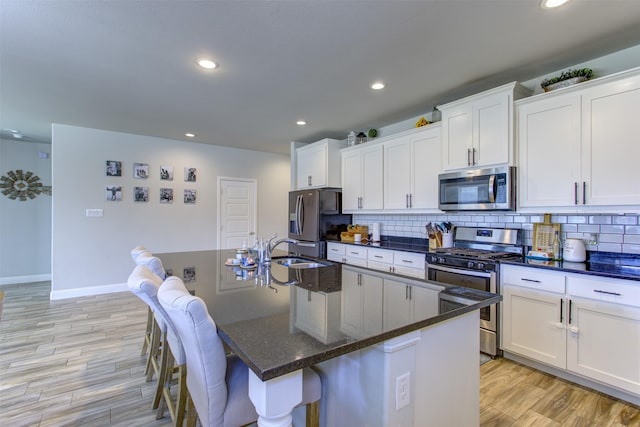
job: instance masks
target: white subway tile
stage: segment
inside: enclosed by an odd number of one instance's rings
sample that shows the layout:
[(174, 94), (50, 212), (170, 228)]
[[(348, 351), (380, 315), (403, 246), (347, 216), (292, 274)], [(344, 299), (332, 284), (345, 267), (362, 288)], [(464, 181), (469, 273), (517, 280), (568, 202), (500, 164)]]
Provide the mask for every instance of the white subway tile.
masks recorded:
[(567, 219), (568, 224), (569, 223), (580, 224), (586, 224), (588, 219), (587, 217), (583, 216), (569, 216)]
[(552, 222), (562, 224), (567, 223), (567, 216), (561, 215), (552, 215)]
[(612, 224), (612, 218), (611, 216), (603, 215), (600, 215), (596, 216), (590, 216), (589, 219), (589, 224)]
[(624, 237), (624, 235), (620, 234), (604, 234), (602, 233), (598, 235), (598, 241), (602, 243), (623, 243)]
[(625, 226), (625, 234), (640, 234), (640, 226), (632, 226), (629, 225)]
[(578, 225), (576, 224), (562, 224), (561, 227), (561, 231), (566, 233), (569, 232), (577, 232), (578, 230)]
[(640, 245), (630, 244), (623, 244), (622, 247), (622, 251), (625, 253), (629, 253), (640, 254)]
[(599, 251), (608, 252), (615, 252), (619, 253), (622, 252), (622, 246), (624, 245), (617, 244), (603, 243), (598, 245), (598, 249)]
[(622, 234), (624, 234), (625, 230), (623, 225), (601, 225), (600, 230), (601, 233)]
[(627, 235), (624, 235), (624, 243), (627, 244), (640, 244), (640, 235), (629, 234), (625, 234)]
[(615, 216), (611, 219), (613, 219), (613, 224), (633, 225), (637, 225), (639, 220), (637, 215), (622, 215), (620, 216)]
[(600, 232), (600, 225), (587, 225), (579, 224), (578, 227), (578, 232), (587, 233), (596, 233)]

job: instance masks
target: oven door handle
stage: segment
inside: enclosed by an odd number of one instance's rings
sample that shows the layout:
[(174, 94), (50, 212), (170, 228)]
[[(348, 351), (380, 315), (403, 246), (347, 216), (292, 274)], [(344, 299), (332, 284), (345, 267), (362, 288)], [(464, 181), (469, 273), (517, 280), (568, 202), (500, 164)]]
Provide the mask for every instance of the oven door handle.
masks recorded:
[(438, 265), (427, 264), (427, 270), (431, 269), (443, 271), (452, 273), (457, 274), (461, 274), (471, 276), (489, 278), (493, 274), (490, 272), (484, 272), (478, 271), (468, 270), (461, 268), (451, 268)]

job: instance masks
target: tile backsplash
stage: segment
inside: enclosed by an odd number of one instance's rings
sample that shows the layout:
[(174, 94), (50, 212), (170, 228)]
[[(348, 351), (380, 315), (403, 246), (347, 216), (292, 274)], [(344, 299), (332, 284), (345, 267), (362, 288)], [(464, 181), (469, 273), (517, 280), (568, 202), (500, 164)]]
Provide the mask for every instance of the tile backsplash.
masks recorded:
[[(371, 228), (373, 223), (380, 223), (381, 235), (426, 238), (426, 232), (425, 225), (430, 222), (441, 222), (448, 221), (458, 226), (506, 228), (519, 228), (524, 230), (524, 244), (528, 246), (532, 245), (532, 236), (533, 224), (544, 220), (542, 214), (527, 215), (523, 214), (487, 213), (472, 213), (468, 214), (445, 214), (433, 215), (357, 214), (353, 216), (353, 222), (358, 224), (367, 225)], [(638, 214), (626, 214), (622, 215), (602, 214), (568, 215), (552, 215), (552, 222), (561, 224), (561, 238), (576, 238), (584, 240), (588, 250), (597, 251), (640, 254), (640, 223)]]

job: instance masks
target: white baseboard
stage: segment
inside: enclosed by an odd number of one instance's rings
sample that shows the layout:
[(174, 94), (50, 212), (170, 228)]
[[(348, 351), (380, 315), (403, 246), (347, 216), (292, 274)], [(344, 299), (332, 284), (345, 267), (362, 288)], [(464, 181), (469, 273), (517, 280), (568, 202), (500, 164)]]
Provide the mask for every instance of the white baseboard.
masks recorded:
[(89, 296), (105, 294), (130, 291), (126, 283), (120, 283), (118, 284), (114, 284), (98, 286), (67, 289), (51, 291), (50, 296), (50, 300), (56, 300), (86, 296)]
[(38, 275), (12, 276), (13, 277), (0, 277), (0, 286), (5, 285), (28, 283), (36, 282), (49, 281), (51, 280), (51, 274), (40, 274)]

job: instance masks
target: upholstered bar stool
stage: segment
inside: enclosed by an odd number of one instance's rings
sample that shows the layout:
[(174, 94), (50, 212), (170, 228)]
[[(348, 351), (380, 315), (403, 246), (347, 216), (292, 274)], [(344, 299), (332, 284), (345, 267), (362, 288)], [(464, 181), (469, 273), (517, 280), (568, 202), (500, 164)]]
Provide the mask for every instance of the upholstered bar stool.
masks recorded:
[[(132, 292), (148, 305), (154, 316), (150, 355), (147, 361), (148, 381), (154, 373), (158, 380), (152, 408), (159, 408), (158, 413), (158, 419), (163, 416), (164, 408), (168, 407), (173, 423), (177, 426), (182, 425), (186, 406), (186, 359), (181, 345), (169, 318), (160, 305), (157, 298), (158, 288), (162, 282), (146, 265), (138, 265), (129, 277), (128, 285)], [(175, 370), (179, 375), (177, 382), (178, 392), (174, 402), (170, 389), (173, 382), (173, 374)], [(171, 351), (169, 343), (172, 342), (175, 353)], [(155, 354), (154, 349), (159, 349), (159, 355)]]
[[(138, 246), (130, 252), (132, 258), (137, 265), (145, 265), (162, 280), (167, 276), (161, 260), (153, 255), (142, 246)], [(149, 349), (148, 360), (150, 364), (153, 357), (157, 358), (160, 353), (159, 343), (158, 339), (160, 334), (156, 333), (154, 336), (154, 321), (151, 307), (149, 307), (147, 315), (147, 322), (145, 335), (141, 355), (145, 355)], [(150, 381), (153, 373), (147, 368), (145, 372), (148, 376), (148, 381)], [(157, 340), (153, 341), (154, 337)], [(147, 367), (151, 366), (148, 363)]]
[[(151, 336), (153, 324), (153, 314), (150, 307), (148, 307), (147, 320), (146, 328), (141, 355), (145, 355), (150, 347), (151, 343)], [(139, 256), (144, 253), (148, 253), (149, 257), (152, 254), (143, 246), (139, 245), (130, 250), (130, 255), (133, 261), (138, 265), (136, 261)]]
[[(189, 402), (187, 408), (187, 426), (195, 426), (194, 408), (203, 427), (237, 427), (257, 421), (258, 416), (248, 394), (248, 367), (236, 356), (226, 356), (214, 322), (210, 316), (204, 302), (199, 298), (190, 294), (181, 279), (174, 277), (168, 277), (158, 290), (158, 299), (176, 330), (184, 349), (187, 365), (187, 385)], [(318, 402), (321, 396), (321, 382), (317, 373), (308, 368), (303, 371), (303, 404), (307, 406), (307, 425), (317, 426), (319, 422)]]

